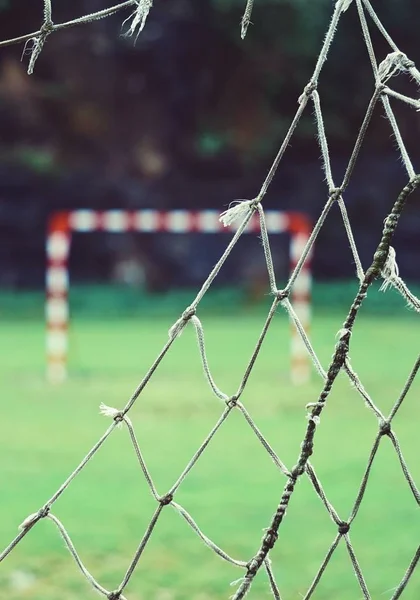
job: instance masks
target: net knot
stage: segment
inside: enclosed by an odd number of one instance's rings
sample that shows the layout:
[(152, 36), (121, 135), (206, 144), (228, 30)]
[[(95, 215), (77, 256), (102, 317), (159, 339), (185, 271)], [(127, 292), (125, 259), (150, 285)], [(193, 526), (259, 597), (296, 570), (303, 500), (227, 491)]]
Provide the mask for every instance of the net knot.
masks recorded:
[(241, 218), (245, 217), (245, 215), (251, 211), (254, 212), (257, 208), (260, 203), (259, 198), (255, 198), (251, 200), (239, 200), (232, 202), (229, 208), (225, 211), (221, 213), (219, 219), (225, 227), (229, 226), (235, 221)]
[(51, 34), (54, 30), (54, 25), (52, 21), (48, 20), (42, 24), (42, 25), (40, 29), (40, 35), (45, 37)]
[(314, 91), (317, 89), (317, 82), (313, 81), (310, 81), (305, 87), (301, 95), (298, 100), (299, 104), (303, 104), (302, 103), (305, 99), (309, 99)]
[(19, 526), (19, 530), (23, 531), (24, 530), (32, 526), (41, 519), (47, 517), (50, 511), (50, 507), (48, 506), (43, 506), (39, 511), (28, 516)]
[(290, 293), (290, 291), (288, 290), (276, 290), (274, 295), (279, 302), (281, 302), (289, 297)]
[(108, 406), (101, 402), (100, 407), (100, 413), (104, 416), (112, 418), (114, 421), (120, 425), (124, 419), (124, 412), (114, 408)]
[(159, 498), (159, 502), (161, 505), (162, 506), (166, 506), (170, 504), (173, 500), (173, 494), (171, 493), (169, 493)]
[(338, 530), (341, 536), (347, 534), (350, 529), (350, 524), (346, 522), (343, 521), (338, 524)]
[(120, 600), (121, 596), (121, 592), (119, 591), (112, 591), (107, 595), (107, 599), (110, 600)]
[(333, 200), (337, 200), (342, 194), (342, 188), (340, 187), (334, 187), (329, 190), (329, 197), (333, 199)]
[(178, 337), (182, 332), (182, 331), (188, 322), (196, 313), (196, 307), (190, 306), (183, 312), (181, 316), (169, 330), (169, 338)]
[[(28, 73), (29, 75), (33, 74), (35, 64), (41, 53), (43, 49), (45, 43), (49, 35), (54, 31), (54, 27), (53, 23), (51, 19), (47, 19), (40, 28), (39, 33), (36, 37), (30, 38), (26, 43), (24, 47), (23, 54), (26, 54), (27, 50), (29, 51), (30, 57), (28, 68)], [(32, 43), (32, 47), (28, 48), (28, 43)]]
[(381, 436), (386, 435), (390, 435), (391, 431), (391, 424), (389, 421), (385, 420), (381, 420), (379, 428), (379, 432)]
[(196, 314), (196, 310), (194, 307), (190, 306), (182, 313), (181, 319), (186, 322), (188, 322), (191, 318), (193, 316)]
[(238, 400), (238, 396), (237, 395), (233, 395), (233, 396), (226, 400), (226, 405), (230, 408), (235, 408), (237, 405)]

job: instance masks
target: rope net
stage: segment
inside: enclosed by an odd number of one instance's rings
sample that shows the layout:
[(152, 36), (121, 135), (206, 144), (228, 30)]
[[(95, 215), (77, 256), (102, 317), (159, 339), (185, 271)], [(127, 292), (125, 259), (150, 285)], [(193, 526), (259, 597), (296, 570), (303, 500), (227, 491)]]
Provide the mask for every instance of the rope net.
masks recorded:
[[(405, 385), (388, 415), (383, 414), (368, 393), (351, 365), (349, 351), (353, 328), (371, 285), (377, 278), (383, 278), (383, 290), (392, 285), (415, 311), (420, 312), (420, 301), (413, 295), (399, 275), (395, 251), (390, 243), (410, 194), (420, 185), (420, 175), (416, 174), (399, 129), (390, 100), (401, 102), (420, 110), (420, 101), (394, 91), (389, 84), (393, 76), (403, 73), (420, 85), (420, 74), (415, 65), (398, 47), (386, 31), (369, 0), (337, 0), (313, 74), (299, 99), (296, 113), (258, 195), (252, 200), (238, 201), (220, 216), (223, 225), (239, 224), (229, 244), (193, 301), (169, 330), (168, 340), (123, 409), (116, 409), (101, 404), (101, 413), (112, 420), (111, 425), (51, 498), (36, 512), (25, 519), (17, 536), (0, 555), (0, 561), (7, 557), (41, 519), (48, 519), (56, 525), (81, 573), (100, 594), (109, 600), (125, 599), (124, 591), (165, 508), (170, 507), (180, 514), (199, 539), (222, 559), (238, 567), (244, 574), (236, 583), (233, 600), (240, 600), (247, 595), (259, 570), (264, 569), (267, 574), (272, 597), (278, 600), (282, 597), (271, 566), (270, 551), (275, 545), (298, 480), (306, 476), (336, 527), (336, 534), (304, 598), (309, 599), (313, 594), (339, 544), (344, 543), (351, 561), (363, 598), (371, 598), (364, 576), (350, 538), (350, 531), (361, 506), (378, 449), (384, 437), (390, 439), (415, 502), (420, 505), (420, 492), (411, 475), (393, 427), (393, 421), (411, 387), (420, 367), (420, 356), (416, 361)], [(149, 489), (156, 502), (156, 509), (120, 584), (113, 590), (106, 590), (85, 567), (64, 525), (52, 512), (55, 503), (115, 430), (121, 426), (126, 429)], [(230, 556), (203, 532), (192, 517), (175, 499), (178, 490), (214, 437), (233, 411), (240, 412), (249, 427), (250, 435), (255, 435), (284, 478), (284, 488), (280, 499), (273, 499), (274, 514), (253, 556), (247, 560), (239, 560)], [(214, 395), (222, 402), (223, 408), (219, 419), (170, 489), (162, 495), (157, 490), (146, 464), (129, 415), (130, 410), (158, 369), (161, 361), (188, 325), (195, 329), (205, 377)], [(231, 395), (219, 389), (212, 375), (207, 358), (204, 331), (197, 312), (200, 302), (212, 283), (254, 214), (258, 215), (271, 293), (273, 298), (271, 307), (236, 393)], [(287, 312), (303, 341), (323, 386), (320, 396), (306, 406), (308, 422), (295, 465), (289, 469), (277, 455), (240, 400), (276, 311), (280, 306)], [(313, 106), (326, 183), (326, 202), (299, 260), (284, 289), (277, 287), (262, 201), (298, 123), (308, 104)], [(292, 288), (334, 203), (339, 207), (355, 262), (359, 287), (339, 334), (330, 364), (324, 369), (289, 300)], [(337, 186), (333, 178), (320, 98), (317, 84), (340, 20), (349, 8), (358, 12), (361, 30), (372, 67), (374, 88), (342, 181)], [(325, 492), (310, 461), (322, 413), (326, 408), (332, 387), (341, 371), (345, 373), (378, 423), (378, 428), (350, 514), (344, 518), (338, 514)], [(370, 266), (365, 272), (360, 261), (346, 209), (344, 197), (373, 114), (378, 104), (382, 105), (384, 115), (390, 125), (408, 180), (385, 219), (382, 232)], [(51, 0), (44, 0), (44, 22), (38, 31), (0, 44), (4, 45), (32, 41), (28, 71), (32, 72), (48, 36), (61, 29), (103, 18), (124, 9), (133, 9), (129, 18), (129, 34), (137, 36), (143, 27), (152, 4), (152, 0), (130, 0), (70, 22), (54, 25), (52, 19)], [(390, 53), (378, 65), (373, 46), (369, 26), (378, 29), (390, 47)], [(391, 592), (394, 600), (403, 594), (420, 559), (419, 545), (402, 579)], [(253, 2), (248, 0), (242, 24), (242, 38), (246, 33), (250, 21)]]

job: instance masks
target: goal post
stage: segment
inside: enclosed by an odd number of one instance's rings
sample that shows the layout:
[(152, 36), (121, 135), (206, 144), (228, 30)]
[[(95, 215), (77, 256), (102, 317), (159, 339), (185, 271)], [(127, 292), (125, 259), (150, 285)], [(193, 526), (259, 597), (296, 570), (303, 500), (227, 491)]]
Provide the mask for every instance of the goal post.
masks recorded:
[[(235, 225), (224, 228), (217, 210), (173, 210), (167, 211), (148, 209), (132, 211), (119, 209), (102, 211), (90, 210), (79, 210), (54, 213), (49, 219), (46, 244), (47, 263), (46, 276), (46, 322), (47, 380), (52, 383), (64, 382), (68, 376), (67, 356), (68, 352), (69, 296), (69, 257), (73, 233), (105, 232), (120, 233), (134, 232), (143, 233), (172, 233), (183, 234), (197, 232), (204, 234), (225, 233), (235, 231)], [(311, 229), (309, 219), (303, 213), (268, 210), (265, 214), (268, 234), (288, 234), (290, 238), (290, 271), (294, 269), (301, 256), (309, 237)], [(310, 318), (311, 269), (311, 257), (309, 254), (292, 288), (292, 305), (305, 331), (309, 332)], [(299, 384), (308, 381), (311, 367), (305, 346), (293, 323), (291, 329), (291, 351), (290, 372), (293, 383)], [(244, 233), (258, 233), (261, 228), (257, 214), (253, 216)]]

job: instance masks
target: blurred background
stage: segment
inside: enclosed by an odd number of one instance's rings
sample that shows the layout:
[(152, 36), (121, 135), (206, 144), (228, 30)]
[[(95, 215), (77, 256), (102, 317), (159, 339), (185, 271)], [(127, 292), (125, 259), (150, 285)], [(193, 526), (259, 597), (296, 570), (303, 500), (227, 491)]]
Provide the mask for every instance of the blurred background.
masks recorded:
[[(27, 59), (18, 45), (2, 49), (0, 57), (0, 216), (0, 286), (9, 289), (38, 289), (44, 286), (46, 217), (54, 210), (79, 208), (214, 208), (221, 211), (234, 199), (255, 197), (297, 107), (297, 99), (309, 79), (331, 12), (331, 0), (313, 2), (285, 0), (257, 1), (249, 36), (243, 43), (238, 33), (243, 7), (243, 0), (160, 0), (150, 12), (147, 26), (136, 42), (120, 34), (129, 26), (120, 26), (130, 11), (84, 26), (72, 28), (50, 37), (32, 78), (26, 75)], [(71, 282), (108, 282), (120, 278), (118, 264), (132, 258), (146, 274), (146, 285), (151, 291), (201, 283), (226, 242), (222, 235), (216, 241), (191, 235), (175, 242), (166, 236), (83, 236), (72, 249)], [(340, 182), (373, 88), (373, 78), (357, 20), (357, 11), (346, 13), (319, 84), (336, 184)], [(378, 229), (393, 199), (406, 181), (388, 123), (378, 108), (346, 199), (362, 262), (367, 264), (378, 238)], [(308, 107), (266, 197), (266, 208), (303, 210), (314, 220), (327, 199), (316, 139), (312, 109)], [(354, 277), (338, 210), (332, 212), (317, 243), (313, 266), (316, 279), (334, 281)], [(388, 0), (381, 3), (381, 19), (408, 56), (415, 56), (417, 43), (416, 2), (409, 0), (399, 3)], [(0, 35), (4, 39), (37, 29), (42, 15), (39, 2), (1, 1)], [(420, 245), (418, 234), (420, 210), (413, 206), (399, 229), (398, 262), (406, 278), (416, 280)], [(418, 154), (419, 119), (413, 110), (393, 102), (403, 136), (414, 162)], [(103, 8), (101, 0), (54, 1), (54, 22), (59, 22)], [(416, 87), (405, 76), (391, 81), (395, 88), (412, 96)], [(389, 52), (384, 40), (372, 30), (378, 61)]]
[[(138, 40), (124, 36), (130, 11), (50, 35), (32, 76), (26, 74), (28, 58), (21, 45), (0, 48), (0, 304), (4, 420), (0, 427), (5, 487), (0, 494), (1, 513), (8, 516), (0, 528), (0, 546), (10, 543), (18, 523), (44, 503), (103, 431), (97, 408), (100, 400), (121, 408), (163, 345), (169, 327), (189, 303), (224, 250), (229, 236), (190, 234), (75, 234), (70, 255), (70, 381), (57, 389), (45, 384), (44, 318), (45, 240), (48, 219), (55, 211), (79, 209), (225, 209), (234, 199), (255, 197), (297, 109), (297, 99), (310, 77), (332, 12), (332, 0), (256, 0), (248, 36), (239, 39), (244, 0), (156, 0)], [(188, 507), (210, 537), (246, 561), (257, 548), (263, 527), (267, 526), (284, 483), (239, 417), (222, 442), (196, 471), (201, 476), (183, 489)], [(124, 442), (105, 452), (62, 504), (62, 516), (96, 576), (111, 589), (119, 582), (154, 507), (125, 436), (117, 434)], [(133, 415), (162, 492), (173, 482), (221, 411), (204, 382), (193, 332), (186, 332)], [(257, 236), (244, 236), (204, 301), (203, 313), (211, 365), (222, 388), (236, 389), (263, 324), (270, 301), (263, 253)], [(418, 543), (418, 514), (390, 444), (374, 476), (377, 480), (355, 538), (375, 598), (398, 585)], [(227, 583), (242, 574), (219, 563), (184, 524), (168, 523), (157, 534), (126, 595), (132, 600), (215, 600), (230, 595)], [(335, 183), (340, 184), (373, 89), (373, 77), (354, 5), (343, 16), (319, 85)], [(357, 371), (386, 413), (397, 397), (419, 350), (414, 315), (395, 291), (379, 292), (377, 287), (370, 292), (352, 348)], [(316, 399), (322, 383), (315, 378), (298, 390), (289, 383), (289, 328), (285, 314), (280, 314), (245, 398), (258, 423), (290, 466), (296, 458), (304, 427), (305, 404)], [(369, 267), (385, 218), (407, 179), (389, 124), (378, 105), (345, 198), (362, 264)], [(321, 477), (345, 518), (355, 497), (375, 433), (375, 419), (344, 380), (338, 387), (319, 449)], [(89, 587), (79, 575), (52, 524), (40, 524), (0, 567), (0, 581), (10, 600), (70, 600), (91, 598)], [(355, 267), (338, 208), (334, 206), (316, 242), (313, 259), (313, 342), (325, 367), (357, 286)], [(264, 201), (266, 209), (303, 211), (314, 223), (328, 198), (312, 110), (309, 103)], [(306, 480), (291, 518), (289, 548), (273, 551), (274, 568), (290, 598), (305, 593), (336, 531)], [(416, 293), (420, 290), (420, 205), (418, 192), (411, 197), (394, 239), (400, 273)], [(418, 62), (419, 0), (372, 2), (392, 38), (411, 59)], [(0, 40), (37, 30), (42, 22), (42, 1), (0, 0)], [(342, 546), (317, 599), (360, 597), (348, 559)], [(420, 115), (408, 106), (391, 101), (414, 167), (419, 163)], [(412, 405), (399, 419), (403, 449), (418, 479), (418, 410)], [(53, 0), (53, 20), (57, 23), (105, 8), (103, 0)], [(287, 235), (271, 238), (279, 288), (285, 283), (289, 266)], [(419, 90), (407, 76), (391, 79), (390, 87), (415, 99)], [(371, 34), (379, 63), (391, 50), (373, 26)], [(418, 572), (404, 598), (419, 598), (420, 580)], [(392, 537), (374, 533), (392, 515)], [(267, 597), (267, 584), (262, 576), (255, 598)], [(331, 451), (340, 442), (340, 466)], [(191, 419), (191, 435), (185, 433), (185, 418)], [(347, 431), (340, 433), (344, 414)]]

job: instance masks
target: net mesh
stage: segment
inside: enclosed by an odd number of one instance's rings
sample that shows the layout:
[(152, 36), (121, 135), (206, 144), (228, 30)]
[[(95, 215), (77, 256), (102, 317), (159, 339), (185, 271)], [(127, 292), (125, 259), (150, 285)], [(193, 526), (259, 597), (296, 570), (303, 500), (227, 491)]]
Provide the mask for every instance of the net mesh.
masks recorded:
[[(371, 597), (350, 537), (350, 531), (362, 503), (378, 448), (385, 436), (390, 439), (415, 502), (420, 505), (420, 493), (411, 475), (393, 427), (393, 421), (411, 387), (420, 367), (420, 356), (413, 367), (405, 385), (388, 415), (384, 414), (369, 395), (350, 363), (349, 349), (353, 328), (371, 285), (377, 278), (383, 278), (383, 289), (392, 286), (401, 293), (408, 305), (418, 312), (420, 304), (399, 275), (395, 251), (391, 244), (398, 222), (410, 195), (420, 184), (403, 140), (390, 100), (402, 102), (420, 110), (420, 101), (393, 90), (388, 84), (393, 76), (403, 72), (420, 85), (420, 74), (415, 65), (394, 43), (368, 0), (337, 0), (334, 11), (312, 76), (299, 99), (297, 111), (259, 193), (254, 199), (237, 202), (221, 215), (222, 222), (228, 226), (238, 219), (239, 225), (228, 246), (191, 304), (170, 329), (168, 341), (123, 409), (119, 410), (101, 404), (101, 412), (112, 419), (112, 424), (56, 492), (41, 508), (22, 523), (19, 534), (0, 555), (1, 562), (42, 518), (51, 520), (60, 532), (81, 573), (99, 593), (110, 600), (124, 599), (124, 591), (165, 508), (169, 506), (181, 515), (202, 542), (224, 560), (243, 570), (243, 576), (237, 583), (233, 600), (241, 600), (250, 590), (254, 579), (261, 567), (267, 572), (272, 598), (281, 599), (281, 593), (271, 566), (270, 551), (275, 545), (291, 498), (300, 478), (307, 477), (336, 527), (336, 533), (329, 549), (304, 597), (308, 599), (312, 596), (332, 556), (340, 543), (345, 543), (363, 598)], [(106, 590), (85, 567), (64, 525), (52, 512), (52, 507), (118, 426), (125, 426), (140, 467), (156, 503), (156, 509), (121, 582), (115, 590)], [(234, 410), (240, 413), (284, 478), (284, 489), (271, 520), (253, 557), (246, 561), (234, 559), (211, 540), (199, 527), (193, 518), (175, 499), (178, 490), (214, 437)], [(158, 492), (146, 464), (129, 415), (130, 410), (156, 372), (162, 360), (187, 325), (194, 327), (206, 379), (213, 393), (224, 405), (221, 416), (171, 488), (163, 496)], [(207, 358), (204, 331), (197, 313), (198, 306), (254, 214), (259, 216), (262, 242), (273, 301), (264, 325), (236, 393), (229, 395), (220, 390), (212, 375)], [(275, 313), (279, 306), (286, 310), (304, 342), (316, 370), (323, 381), (322, 391), (317, 399), (307, 405), (307, 426), (295, 465), (289, 469), (277, 455), (240, 400)], [(327, 187), (327, 201), (297, 264), (284, 289), (277, 287), (262, 201), (302, 115), (310, 102), (313, 106)], [(291, 290), (332, 207), (338, 203), (355, 262), (359, 287), (339, 334), (330, 365), (324, 369), (289, 300)], [(350, 7), (358, 12), (361, 29), (372, 67), (374, 90), (362, 123), (341, 184), (337, 186), (333, 177), (320, 97), (316, 87), (340, 19)], [(329, 500), (310, 461), (321, 416), (338, 375), (341, 371), (345, 373), (378, 423), (378, 428), (350, 514), (342, 518)], [(408, 183), (402, 190), (385, 219), (383, 229), (370, 266), (365, 272), (359, 258), (344, 200), (344, 193), (349, 183), (374, 111), (379, 103), (383, 107), (408, 177)], [(133, 9), (129, 20), (129, 33), (136, 36), (143, 27), (152, 4), (151, 0), (131, 0), (63, 24), (53, 25), (50, 0), (44, 0), (44, 23), (38, 31), (0, 44), (1, 45), (32, 41), (28, 71), (32, 72), (48, 36), (64, 28), (106, 17), (123, 9)], [(384, 37), (390, 48), (389, 54), (378, 65), (367, 20)], [(400, 581), (392, 591), (392, 600), (402, 595), (420, 559), (420, 545)], [(250, 21), (253, 2), (248, 0), (242, 24), (242, 38), (246, 33)]]

